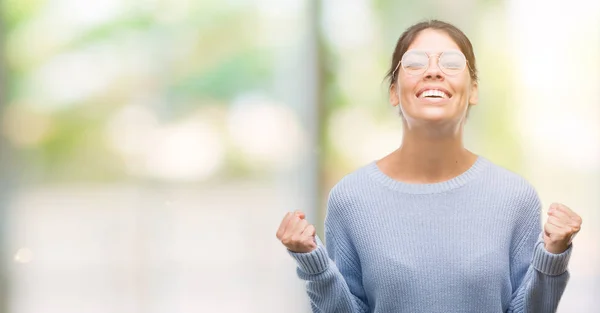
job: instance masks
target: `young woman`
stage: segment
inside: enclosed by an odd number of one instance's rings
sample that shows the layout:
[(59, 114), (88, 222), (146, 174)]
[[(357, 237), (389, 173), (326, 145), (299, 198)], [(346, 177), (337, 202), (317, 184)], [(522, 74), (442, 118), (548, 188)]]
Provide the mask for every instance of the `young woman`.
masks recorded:
[(287, 213), (277, 232), (277, 236), (297, 261), (297, 275), (307, 282), (307, 290), (313, 311), (326, 313), (381, 312), (432, 313), (535, 312), (544, 313), (555, 312), (569, 278), (567, 267), (572, 248), (571, 239), (580, 229), (582, 219), (565, 205), (551, 204), (547, 223), (541, 228), (541, 202), (534, 188), (523, 178), (466, 149), (463, 144), (463, 129), (470, 107), (478, 103), (478, 86), (475, 56), (469, 39), (455, 26), (439, 21), (417, 23), (405, 31), (397, 43), (388, 75), (390, 79), (389, 94), (391, 105), (399, 107), (404, 131), (401, 145), (397, 150), (379, 160), (371, 162), (343, 178), (330, 192), (325, 228), (326, 246), (315, 236), (315, 229), (300, 211)]

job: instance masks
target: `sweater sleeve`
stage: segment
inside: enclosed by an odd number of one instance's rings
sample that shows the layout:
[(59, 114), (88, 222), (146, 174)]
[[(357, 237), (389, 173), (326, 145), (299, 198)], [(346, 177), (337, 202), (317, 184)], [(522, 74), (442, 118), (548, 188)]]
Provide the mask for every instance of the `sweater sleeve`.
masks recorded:
[(545, 249), (540, 219), (541, 209), (541, 203), (537, 196), (532, 202), (535, 208), (524, 224), (526, 226), (525, 235), (520, 241), (511, 258), (511, 280), (513, 287), (513, 294), (507, 313), (550, 313), (556, 312), (559, 302), (569, 279), (569, 273), (567, 268), (572, 249), (571, 244), (565, 252), (558, 254), (552, 254)]
[(290, 255), (296, 260), (298, 265), (297, 270), (298, 277), (306, 282), (307, 291), (313, 313), (363, 313), (369, 311), (365, 293), (362, 283), (362, 277), (358, 257), (349, 247), (349, 243), (345, 236), (341, 235), (341, 230), (330, 225), (337, 225), (339, 221), (327, 222), (337, 218), (336, 212), (339, 212), (339, 203), (336, 198), (330, 196), (327, 217), (325, 223), (325, 229), (326, 247), (317, 236), (317, 248), (310, 253), (296, 253), (289, 251)]

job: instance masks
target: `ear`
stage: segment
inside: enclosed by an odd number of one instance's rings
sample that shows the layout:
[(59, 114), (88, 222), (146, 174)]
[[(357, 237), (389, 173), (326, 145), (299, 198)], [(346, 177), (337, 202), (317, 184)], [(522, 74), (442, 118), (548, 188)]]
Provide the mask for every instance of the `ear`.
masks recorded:
[(478, 84), (477, 82), (473, 82), (471, 88), (470, 96), (469, 101), (469, 105), (477, 105), (479, 100), (478, 91)]
[(397, 89), (397, 85), (395, 83), (391, 85), (389, 89), (389, 100), (393, 107), (398, 106), (400, 101), (398, 93), (396, 90)]

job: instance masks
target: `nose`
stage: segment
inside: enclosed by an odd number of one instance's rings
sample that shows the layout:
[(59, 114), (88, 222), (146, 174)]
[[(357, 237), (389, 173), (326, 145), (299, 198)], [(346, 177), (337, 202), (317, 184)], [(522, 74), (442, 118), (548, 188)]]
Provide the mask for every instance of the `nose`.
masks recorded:
[(429, 65), (427, 69), (424, 74), (424, 77), (428, 79), (443, 79), (443, 73), (440, 68), (439, 65), (439, 61), (437, 56), (431, 56), (429, 59)]

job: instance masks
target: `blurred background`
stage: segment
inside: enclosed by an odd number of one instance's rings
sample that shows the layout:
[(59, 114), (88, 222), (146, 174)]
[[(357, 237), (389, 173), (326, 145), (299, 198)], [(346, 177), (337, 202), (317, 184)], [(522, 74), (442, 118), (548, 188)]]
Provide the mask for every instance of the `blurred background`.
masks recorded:
[(322, 235), (325, 200), (331, 187), (347, 173), (396, 149), (402, 136), (400, 119), (388, 103), (384, 79), (397, 38), (410, 25), (428, 18), (444, 19), (462, 28), (474, 44), (480, 73), (480, 105), (472, 109), (466, 132), (468, 148), (526, 177), (537, 188), (546, 208), (555, 200), (571, 206), (585, 220), (570, 263), (571, 278), (558, 312), (598, 312), (600, 288), (600, 195), (600, 1), (572, 0), (566, 5), (557, 1), (511, 0), (345, 0), (115, 0), (93, 1), (59, 0), (0, 0), (0, 313), (66, 313), (309, 312), (308, 299), (292, 261), (274, 235), (284, 212), (303, 209)]

